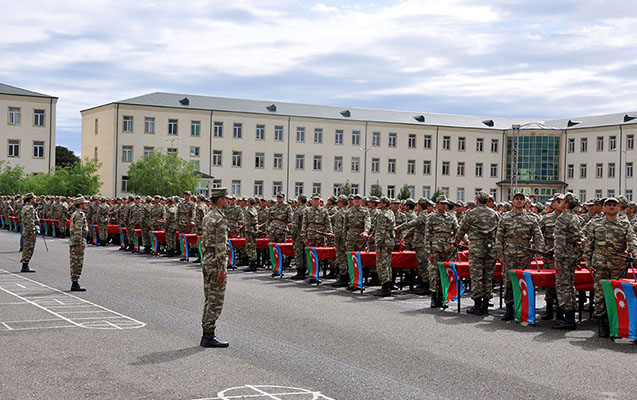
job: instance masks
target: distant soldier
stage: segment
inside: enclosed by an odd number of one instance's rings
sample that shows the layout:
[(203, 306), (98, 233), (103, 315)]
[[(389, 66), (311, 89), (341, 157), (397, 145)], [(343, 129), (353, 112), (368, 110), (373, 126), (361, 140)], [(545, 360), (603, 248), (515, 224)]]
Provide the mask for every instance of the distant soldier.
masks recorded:
[[(562, 194), (556, 194), (551, 200), (551, 204), (550, 208), (552, 212), (543, 215), (540, 220), (539, 225), (544, 238), (545, 248), (549, 251), (554, 248), (554, 243), (553, 239), (554, 235), (554, 231), (557, 219), (562, 212), (561, 204), (564, 197)], [(541, 320), (552, 320), (554, 317), (554, 308), (553, 306), (557, 299), (556, 289), (547, 287), (545, 296), (546, 310), (541, 316)], [(544, 269), (554, 269), (554, 264), (552, 260), (544, 259)]]
[(257, 235), (258, 213), (256, 207), (256, 200), (253, 198), (248, 198), (247, 201), (248, 206), (243, 213), (244, 218), (243, 223), (246, 241), (246, 251), (248, 258), (249, 266), (245, 271), (257, 271)]
[(225, 214), (228, 221), (229, 233), (229, 237), (240, 237), (242, 228), (243, 217), (243, 213), (241, 208), (236, 203), (236, 196), (230, 196), (227, 208), (226, 207)]
[(431, 289), (431, 308), (438, 308), (444, 306), (442, 295), (442, 290), (438, 262), (443, 262), (448, 261), (452, 254), (453, 248), (451, 242), (458, 230), (458, 226), (456, 218), (447, 212), (447, 200), (444, 195), (440, 195), (436, 200), (436, 211), (431, 214), (428, 218), (425, 240), (426, 251), (429, 255), (430, 291)]
[(98, 226), (99, 246), (105, 246), (107, 242), (108, 238), (108, 233), (109, 217), (110, 207), (107, 202), (105, 198), (101, 197), (98, 201), (98, 205), (96, 209), (96, 221)]
[(302, 234), (302, 229), (304, 217), (304, 213), (307, 209), (306, 202), (307, 204), (307, 198), (303, 195), (299, 195), (297, 202), (297, 206), (293, 216), (290, 228), (292, 236), (295, 259), (295, 263), (297, 272), (292, 278), (294, 280), (305, 280), (307, 269), (307, 261), (304, 252), (304, 238)]
[(176, 243), (177, 221), (177, 208), (175, 205), (175, 198), (171, 197), (167, 200), (165, 223), (166, 239), (166, 257), (172, 257), (176, 255)]
[(376, 225), (374, 230), (375, 234), (376, 252), (376, 267), (381, 286), (379, 290), (374, 293), (375, 296), (386, 297), (391, 296), (392, 281), (391, 262), (394, 245), (395, 234), (394, 230), (395, 226), (395, 214), (388, 207), (391, 201), (386, 197), (381, 197), (378, 206), (379, 211), (376, 220)]
[(427, 199), (421, 198), (415, 207), (417, 214), (416, 218), (400, 225), (395, 228), (396, 231), (401, 231), (406, 235), (412, 235), (412, 242), (416, 253), (418, 273), (421, 279), (421, 283), (414, 291), (414, 293), (424, 295), (429, 294), (430, 282), (428, 267), (428, 257), (425, 242), (428, 215), (427, 211), (428, 203)]
[[(334, 240), (336, 255), (336, 261), (339, 271), (339, 279), (331, 286), (336, 287), (345, 287), (349, 286), (349, 269), (346, 256), (346, 244), (345, 216), (346, 210), (345, 205), (347, 201), (347, 197), (343, 195), (340, 195), (337, 200), (336, 211), (331, 218), (334, 236)], [(371, 218), (370, 220), (370, 227), (371, 225)]]
[[(396, 199), (391, 201), (390, 208), (394, 214), (395, 218), (395, 225), (398, 226), (402, 225), (405, 222), (407, 222), (407, 218), (405, 214), (400, 209), (400, 201)], [(399, 246), (402, 239), (402, 232), (398, 231), (395, 236), (395, 249), (400, 250)]]
[(79, 279), (83, 270), (84, 253), (86, 245), (86, 238), (88, 231), (88, 225), (84, 211), (88, 203), (82, 195), (73, 200), (76, 210), (71, 217), (70, 222), (69, 242), (70, 260), (70, 275), (72, 283), (71, 287), (71, 291), (84, 291), (87, 290), (79, 285)]
[(189, 191), (185, 191), (183, 195), (183, 201), (178, 205), (177, 210), (177, 229), (180, 234), (190, 234), (195, 225), (194, 221), (195, 211), (196, 204), (191, 201), (191, 194)]
[(202, 224), (204, 216), (208, 213), (208, 208), (205, 202), (205, 197), (201, 194), (197, 196), (197, 200), (195, 210), (195, 218), (194, 218), (196, 233), (199, 235), (201, 235), (203, 231), (202, 228)]
[(37, 235), (40, 233), (39, 218), (34, 206), (37, 198), (31, 193), (29, 193), (24, 196), (24, 204), (21, 213), (23, 244), (22, 258), (21, 259), (22, 267), (21, 272), (26, 273), (34, 272), (36, 271), (29, 268), (29, 263), (32, 257), (35, 248)]
[(320, 195), (316, 194), (312, 198), (312, 206), (305, 211), (302, 226), (302, 233), (306, 246), (313, 247), (317, 247), (324, 246), (326, 237), (332, 235), (332, 228), (330, 219), (327, 210), (321, 207), (320, 206)]
[(286, 239), (286, 233), (288, 230), (288, 226), (292, 220), (292, 210), (290, 206), (284, 202), (285, 197), (284, 193), (280, 192), (276, 194), (277, 203), (269, 209), (268, 230), (268, 235), (270, 239), (270, 242), (277, 243), (284, 243)]

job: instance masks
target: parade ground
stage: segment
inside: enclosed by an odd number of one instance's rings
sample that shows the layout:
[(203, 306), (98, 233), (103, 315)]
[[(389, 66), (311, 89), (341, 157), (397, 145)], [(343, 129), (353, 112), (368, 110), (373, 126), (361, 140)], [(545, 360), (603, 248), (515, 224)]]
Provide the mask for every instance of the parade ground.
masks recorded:
[[(583, 320), (576, 331), (551, 331), (551, 321), (528, 326), (500, 321), (499, 298), (492, 299), (497, 308), (484, 318), (463, 313), (472, 304), (467, 293), (459, 315), (453, 302), (448, 310), (429, 309), (429, 298), (402, 292), (384, 299), (322, 285), (318, 287), (287, 279), (272, 278), (266, 269), (253, 274), (230, 270), (225, 305), (217, 327), (217, 336), (231, 343), (228, 349), (206, 349), (199, 347), (203, 301), (202, 275), (200, 266), (171, 259), (118, 251), (116, 246), (87, 247), (84, 270), (80, 283), (89, 290), (82, 293), (70, 292), (68, 240), (47, 238), (48, 253), (40, 236), (31, 265), (36, 274), (20, 274), (19, 234), (1, 231), (0, 244), (0, 398), (5, 399), (365, 399), (576, 399), (633, 399), (637, 397), (637, 346), (626, 340), (599, 339), (596, 335), (596, 321)], [(545, 304), (539, 294), (538, 306)]]

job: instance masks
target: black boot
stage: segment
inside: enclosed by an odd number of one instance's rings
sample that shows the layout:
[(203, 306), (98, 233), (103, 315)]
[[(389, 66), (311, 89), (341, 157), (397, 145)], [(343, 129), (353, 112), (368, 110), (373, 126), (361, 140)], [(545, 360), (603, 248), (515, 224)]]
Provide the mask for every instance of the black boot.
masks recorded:
[(553, 306), (553, 302), (551, 301), (546, 304), (546, 311), (541, 315), (540, 319), (545, 321), (548, 320), (552, 320), (554, 319)]
[(441, 299), (442, 295), (436, 292), (432, 292), (431, 297), (431, 301), (430, 308), (439, 308), (443, 307), (443, 305)]
[(391, 282), (387, 282), (383, 284), (382, 283), (381, 289), (380, 289), (375, 292), (374, 291), (374, 296), (383, 297), (387, 297), (391, 296), (391, 290), (392, 284)]
[(199, 264), (201, 263), (201, 259), (199, 256), (196, 260), (192, 261), (191, 262), (195, 264)]
[(479, 315), (483, 315), (483, 311), (482, 298), (476, 298), (478, 299), (474, 299), (474, 306), (467, 310), (466, 311), (467, 314)]
[(82, 292), (86, 291), (86, 289), (80, 286), (78, 281), (72, 281), (72, 285), (70, 290), (73, 291), (77, 291)]
[(380, 286), (381, 284), (377, 273), (372, 273), (371, 276), (371, 278), (367, 286)]
[(22, 268), (20, 272), (23, 273), (35, 273), (36, 271), (29, 268), (29, 264), (27, 263), (22, 263)]
[(340, 275), (338, 279), (335, 283), (331, 284), (331, 287), (336, 287), (334, 288), (341, 287), (348, 287), (349, 285), (349, 275), (345, 274), (341, 275)]
[(564, 312), (564, 319), (562, 320), (557, 324), (552, 326), (553, 329), (564, 330), (575, 330), (576, 328), (575, 315), (575, 311), (567, 311), (569, 312)]
[(610, 336), (608, 319), (606, 315), (605, 317), (599, 318), (598, 319), (598, 336), (601, 338), (607, 338)]
[(243, 270), (245, 272), (256, 272), (257, 270), (256, 261), (249, 261), (249, 267)]
[(502, 321), (509, 321), (514, 319), (514, 305), (512, 304), (506, 304), (506, 308), (505, 315), (502, 317), (501, 318)]
[(297, 270), (297, 271), (296, 275), (292, 276), (291, 280), (305, 280), (306, 278), (306, 272), (303, 270)]
[(208, 348), (212, 347), (219, 348), (224, 348), (229, 346), (230, 343), (219, 340), (215, 335), (214, 329), (210, 332), (204, 331), (200, 342), (200, 346)]
[(486, 298), (482, 298), (482, 315), (488, 315), (489, 301), (490, 300)]
[(428, 281), (426, 282), (421, 282), (415, 289), (414, 287), (413, 293), (419, 295), (429, 295), (430, 293), (429, 283)]
[(150, 254), (150, 248), (147, 246), (146, 245), (141, 253), (144, 254)]

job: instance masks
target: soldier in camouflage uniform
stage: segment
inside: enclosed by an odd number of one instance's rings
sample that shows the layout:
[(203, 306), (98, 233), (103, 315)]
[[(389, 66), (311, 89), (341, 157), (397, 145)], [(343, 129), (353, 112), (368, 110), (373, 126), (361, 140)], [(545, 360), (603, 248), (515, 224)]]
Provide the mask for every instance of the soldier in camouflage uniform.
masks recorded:
[[(395, 218), (395, 225), (398, 226), (402, 225), (405, 222), (407, 222), (407, 218), (405, 214), (400, 209), (400, 201), (396, 199), (391, 201), (390, 208), (394, 214)], [(394, 249), (401, 250), (399, 247), (402, 239), (402, 232), (398, 231), (395, 235), (395, 244)]]
[(428, 267), (428, 255), (426, 250), (425, 241), (427, 222), (429, 214), (426, 211), (428, 203), (425, 198), (420, 198), (415, 208), (417, 214), (415, 218), (396, 227), (395, 231), (402, 231), (404, 235), (412, 235), (413, 248), (415, 249), (418, 266), (418, 273), (421, 280), (420, 285), (414, 289), (415, 294), (425, 295), (429, 294), (430, 285)]
[(21, 272), (30, 273), (36, 271), (29, 268), (29, 263), (32, 257), (35, 248), (37, 235), (40, 233), (39, 218), (34, 206), (37, 198), (31, 193), (29, 193), (24, 196), (24, 205), (21, 212), (22, 233), (23, 241), (23, 248), (21, 260), (22, 266)]
[(594, 314), (599, 322), (598, 337), (609, 337), (609, 328), (608, 319), (601, 280), (606, 279), (616, 279), (625, 266), (624, 260), (620, 257), (613, 255), (613, 253), (623, 254), (626, 250), (629, 255), (635, 255), (637, 251), (637, 243), (634, 231), (627, 220), (618, 218), (619, 206), (618, 200), (614, 198), (607, 198), (604, 203), (604, 217), (589, 223), (588, 235), (584, 247), (584, 253), (583, 257), (588, 269), (594, 274), (595, 304)]
[(466, 233), (469, 237), (469, 261), (470, 265), (472, 298), (475, 305), (466, 312), (470, 314), (483, 315), (488, 314), (488, 303), (492, 296), (492, 284), (495, 271), (495, 253), (493, 249), (499, 217), (497, 212), (487, 207), (488, 193), (480, 192), (476, 194), (477, 206), (464, 214), (463, 221), (456, 235), (455, 241), (458, 245)]
[(284, 202), (285, 197), (284, 193), (280, 192), (276, 195), (277, 203), (269, 209), (268, 228), (268, 237), (270, 238), (270, 242), (277, 243), (284, 243), (286, 239), (286, 233), (288, 229), (288, 225), (291, 223), (292, 217), (292, 210), (290, 206)]
[(525, 199), (523, 193), (516, 193), (513, 197), (512, 205), (513, 210), (503, 215), (498, 224), (496, 238), (495, 251), (497, 259), (502, 263), (503, 267), (504, 298), (506, 305), (506, 311), (501, 320), (508, 321), (514, 319), (514, 304), (511, 280), (508, 271), (511, 269), (525, 269), (530, 259), (528, 252), (515, 246), (520, 246), (531, 247), (532, 242), (538, 251), (544, 251), (544, 239), (540, 230), (538, 220), (524, 210)]
[(129, 225), (127, 228), (127, 234), (129, 242), (129, 245), (131, 252), (137, 251), (135, 247), (136, 234), (135, 229), (141, 229), (142, 223), (143, 218), (144, 220), (144, 210), (143, 205), (141, 202), (141, 197), (136, 195), (133, 205), (129, 208), (129, 218), (128, 216)]
[[(556, 221), (561, 212), (561, 204), (564, 197), (562, 194), (557, 194), (550, 200), (552, 212), (543, 215), (540, 220), (539, 226), (544, 238), (545, 249), (549, 250), (554, 248), (554, 244), (553, 240)], [(547, 288), (545, 296), (546, 310), (541, 316), (541, 320), (551, 320), (554, 318), (553, 307), (554, 303), (557, 299), (556, 289), (551, 288)], [(552, 260), (544, 259), (544, 269), (554, 269), (554, 264)], [(560, 314), (564, 310), (559, 310)]]
[(180, 234), (190, 234), (194, 226), (195, 209), (196, 205), (191, 200), (191, 193), (187, 190), (183, 195), (183, 201), (178, 205), (177, 210), (177, 229)]
[(79, 279), (81, 275), (83, 267), (84, 255), (86, 244), (86, 236), (88, 232), (88, 224), (84, 212), (88, 203), (82, 195), (73, 200), (76, 210), (71, 217), (70, 222), (69, 242), (70, 262), (70, 277), (72, 282), (71, 291), (83, 291), (87, 290), (79, 285)]
[(105, 198), (98, 198), (98, 205), (96, 210), (96, 220), (98, 228), (98, 232), (99, 240), (98, 242), (99, 246), (105, 246), (108, 238), (108, 231), (109, 217), (110, 207), (107, 203)]
[(256, 207), (256, 200), (253, 198), (248, 198), (247, 201), (248, 205), (246, 209), (243, 213), (244, 218), (243, 220), (244, 232), (246, 240), (246, 251), (248, 258), (249, 266), (245, 271), (257, 271), (257, 235), (258, 213)]
[(200, 194), (197, 198), (195, 209), (195, 215), (194, 219), (195, 227), (195, 231), (198, 235), (202, 235), (203, 230), (202, 227), (203, 217), (208, 213), (208, 208), (205, 202), (205, 197)]
[(436, 211), (428, 217), (427, 227), (425, 240), (426, 251), (429, 255), (430, 272), (431, 308), (438, 308), (444, 306), (442, 296), (442, 290), (438, 262), (443, 262), (448, 261), (453, 252), (453, 246), (451, 242), (458, 230), (458, 226), (456, 218), (447, 212), (447, 200), (445, 196), (441, 195), (436, 200)]
[(302, 229), (304, 214), (307, 209), (307, 198), (303, 195), (298, 197), (296, 210), (293, 214), (292, 219), (291, 228), (290, 226), (292, 236), (295, 262), (297, 273), (291, 278), (294, 280), (304, 280), (307, 269), (307, 261), (304, 252), (304, 238), (302, 234)]
[(583, 237), (579, 218), (573, 213), (573, 209), (577, 207), (578, 201), (576, 197), (571, 193), (567, 193), (561, 203), (560, 207), (562, 212), (557, 218), (553, 234), (554, 236), (554, 251), (556, 275), (556, 289), (559, 309), (564, 313), (564, 319), (557, 324), (552, 326), (553, 329), (568, 330), (576, 329), (575, 316), (575, 310), (576, 296), (574, 284), (575, 270), (579, 262), (580, 254), (579, 250)]
[(361, 251), (365, 250), (368, 234), (371, 228), (371, 220), (368, 209), (362, 206), (362, 200), (360, 195), (356, 194), (354, 197), (354, 206), (345, 211), (344, 215), (343, 228), (346, 235), (346, 247), (348, 252), (357, 251)]
[[(333, 235), (332, 227), (329, 215), (327, 210), (320, 206), (320, 194), (315, 194), (312, 198), (312, 207), (308, 208), (304, 213), (301, 232), (303, 236), (306, 247), (318, 247), (325, 246), (327, 239)], [(313, 279), (308, 283), (318, 283)]]
[(339, 279), (331, 286), (336, 287), (345, 287), (349, 286), (349, 270), (346, 253), (347, 252), (346, 243), (345, 216), (346, 210), (345, 205), (347, 202), (347, 197), (343, 195), (340, 195), (337, 200), (336, 211), (331, 218), (334, 235), (334, 242), (336, 254), (336, 261), (339, 271)]
[(378, 203), (379, 212), (376, 219), (376, 225), (374, 230), (375, 234), (376, 250), (376, 268), (381, 285), (381, 289), (374, 293), (375, 296), (386, 297), (391, 296), (392, 280), (391, 262), (392, 256), (392, 252), (395, 241), (395, 213), (389, 209), (390, 200), (383, 196)]
[(170, 198), (168, 199), (166, 207), (166, 221), (165, 225), (166, 233), (166, 257), (172, 257), (176, 255), (176, 243), (177, 221), (177, 208), (175, 204), (175, 198)]
[(259, 237), (267, 237), (266, 226), (268, 222), (269, 216), (269, 212), (267, 206), (267, 202), (263, 197), (258, 200), (259, 209), (258, 207), (258, 219), (259, 233)]
[(204, 261), (202, 266), (205, 300), (202, 319), (203, 334), (201, 339), (200, 346), (205, 347), (228, 347), (228, 343), (221, 341), (215, 336), (216, 322), (222, 311), (227, 280), (227, 271), (228, 253), (227, 249), (228, 231), (228, 222), (223, 211), (228, 203), (226, 188), (216, 188), (211, 190), (211, 197), (212, 205), (208, 213), (203, 220), (203, 233), (202, 242)]
[(229, 204), (225, 211), (225, 214), (228, 221), (229, 231), (229, 237), (239, 237), (242, 229), (243, 215), (242, 209), (236, 204), (236, 196), (231, 196), (229, 200)]

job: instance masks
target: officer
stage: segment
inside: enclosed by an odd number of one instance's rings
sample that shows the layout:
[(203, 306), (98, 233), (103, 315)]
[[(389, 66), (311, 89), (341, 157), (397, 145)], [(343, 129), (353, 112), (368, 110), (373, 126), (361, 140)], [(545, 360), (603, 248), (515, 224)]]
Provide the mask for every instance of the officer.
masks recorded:
[(227, 271), (228, 253), (227, 249), (228, 231), (228, 222), (223, 211), (227, 207), (228, 201), (226, 188), (211, 189), (211, 208), (202, 221), (203, 234), (202, 239), (204, 260), (202, 268), (205, 298), (202, 320), (203, 333), (200, 344), (201, 347), (228, 347), (228, 343), (218, 339), (215, 334), (216, 322), (222, 311), (227, 280)]
[(392, 281), (392, 273), (391, 269), (392, 251), (394, 247), (395, 231), (394, 233), (395, 223), (395, 213), (389, 208), (390, 200), (386, 197), (381, 197), (378, 206), (379, 211), (376, 217), (375, 235), (376, 251), (376, 267), (379, 280), (381, 284), (381, 288), (373, 294), (376, 296), (383, 297), (387, 297), (391, 295)]
[(85, 213), (88, 201), (82, 196), (78, 196), (73, 201), (76, 210), (71, 217), (70, 222), (69, 240), (70, 262), (71, 291), (85, 291), (86, 289), (80, 286), (78, 282), (83, 269), (84, 253), (86, 245), (86, 236), (88, 233), (88, 225)]
[(442, 291), (438, 262), (443, 262), (448, 261), (452, 254), (452, 246), (451, 242), (458, 231), (458, 226), (456, 218), (447, 212), (447, 205), (448, 201), (444, 195), (440, 195), (436, 200), (436, 211), (431, 214), (428, 218), (425, 240), (426, 247), (426, 251), (429, 255), (429, 266), (431, 298), (431, 308), (439, 308), (443, 306)]
[(36, 271), (29, 268), (29, 263), (32, 257), (35, 247), (37, 235), (40, 233), (39, 218), (34, 206), (37, 199), (33, 193), (29, 193), (24, 196), (24, 205), (21, 212), (23, 247), (21, 262), (22, 266), (21, 272), (26, 273), (31, 273)]

